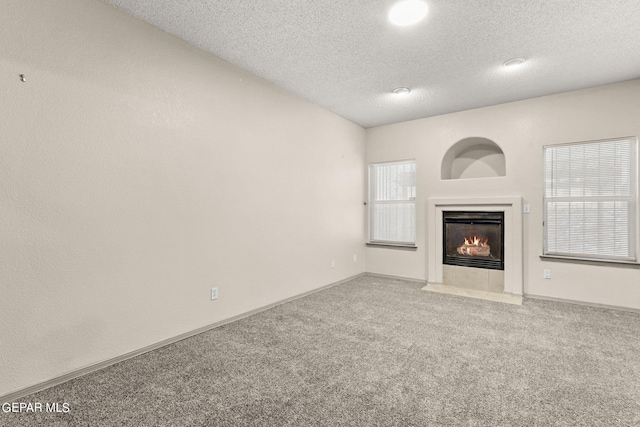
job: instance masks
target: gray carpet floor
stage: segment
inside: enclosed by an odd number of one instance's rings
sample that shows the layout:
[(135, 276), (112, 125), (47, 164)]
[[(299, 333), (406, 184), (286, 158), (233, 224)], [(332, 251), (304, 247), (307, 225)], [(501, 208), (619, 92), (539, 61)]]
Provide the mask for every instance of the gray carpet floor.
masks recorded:
[(8, 426), (329, 426), (640, 426), (640, 314), (529, 299), (517, 306), (422, 291), (419, 283), (364, 275), (356, 279), (254, 315), (21, 399), (25, 402), (69, 402), (70, 413), (0, 414), (0, 424)]

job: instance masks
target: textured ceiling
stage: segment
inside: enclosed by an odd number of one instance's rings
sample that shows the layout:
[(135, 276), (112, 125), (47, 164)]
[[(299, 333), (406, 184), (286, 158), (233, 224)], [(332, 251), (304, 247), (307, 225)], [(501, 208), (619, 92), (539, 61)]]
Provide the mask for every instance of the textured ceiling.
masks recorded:
[[(102, 0), (248, 71), (365, 127), (370, 127), (632, 79), (640, 77), (640, 0), (426, 0), (430, 11), (424, 20), (412, 27), (397, 27), (388, 22), (387, 13), (395, 0)], [(502, 67), (503, 62), (515, 57), (526, 57), (526, 63), (516, 71)], [(410, 87), (412, 92), (404, 97), (390, 92), (398, 86)]]

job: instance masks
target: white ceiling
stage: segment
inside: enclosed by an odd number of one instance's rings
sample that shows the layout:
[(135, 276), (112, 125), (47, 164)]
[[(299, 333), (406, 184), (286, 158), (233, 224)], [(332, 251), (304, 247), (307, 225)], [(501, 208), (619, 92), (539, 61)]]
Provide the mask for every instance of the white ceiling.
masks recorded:
[[(426, 0), (430, 11), (424, 20), (412, 27), (397, 27), (388, 22), (387, 13), (395, 0), (103, 0), (165, 31), (189, 42), (219, 57), (367, 128), (375, 126), (627, 80), (640, 77), (640, 0)], [(513, 57), (526, 57), (526, 63), (516, 71), (501, 65)], [(398, 86), (411, 87), (411, 93), (403, 97), (390, 92)]]

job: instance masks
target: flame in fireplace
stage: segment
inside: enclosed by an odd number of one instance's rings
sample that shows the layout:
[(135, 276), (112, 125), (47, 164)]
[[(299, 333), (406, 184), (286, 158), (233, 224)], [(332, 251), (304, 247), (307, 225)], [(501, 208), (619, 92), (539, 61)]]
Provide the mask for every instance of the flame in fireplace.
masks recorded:
[(486, 247), (488, 244), (488, 239), (484, 239), (474, 236), (475, 237), (464, 238), (464, 244), (465, 246)]

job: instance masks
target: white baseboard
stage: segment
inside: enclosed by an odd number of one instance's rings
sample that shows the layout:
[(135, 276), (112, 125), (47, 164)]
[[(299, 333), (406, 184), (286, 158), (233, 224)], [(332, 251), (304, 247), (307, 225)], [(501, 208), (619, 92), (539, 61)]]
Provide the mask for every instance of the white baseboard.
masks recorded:
[[(533, 299), (545, 300), (549, 301), (580, 305), (598, 308), (636, 313), (640, 313), (640, 309), (611, 305), (595, 303), (585, 302), (584, 301), (558, 298), (525, 293), (524, 295), (508, 294), (517, 297), (522, 298), (523, 302), (528, 298)], [(365, 272), (364, 275), (394, 279), (410, 281), (428, 285), (427, 280), (419, 279), (415, 278), (369, 272)]]
[(590, 307), (606, 309), (610, 310), (630, 312), (635, 313), (640, 313), (640, 309), (628, 307), (619, 306), (596, 303), (560, 298), (530, 294), (527, 293), (523, 296), (526, 298), (557, 302), (586, 306)]
[(408, 277), (391, 275), (376, 273), (369, 272), (365, 272), (364, 275), (372, 276), (377, 277), (393, 279), (402, 280), (420, 283), (422, 284), (426, 284), (427, 283), (426, 279), (420, 279)]
[[(0, 396), (0, 402), (10, 402), (15, 401), (23, 397), (63, 383), (140, 355), (172, 344), (218, 327), (267, 310), (277, 306), (321, 291), (344, 283), (362, 276), (374, 276), (416, 282), (425, 285), (427, 280), (405, 277), (365, 272), (321, 287), (250, 311), (176, 336), (125, 354), (86, 366), (36, 384)], [(613, 310), (631, 312), (640, 314), (640, 309), (631, 308), (573, 300), (529, 294), (524, 294), (525, 298), (537, 299), (557, 302), (574, 304)]]
[(205, 332), (218, 327), (241, 319), (267, 310), (279, 305), (304, 297), (341, 284), (362, 276), (367, 273), (361, 273), (345, 279), (303, 293), (232, 317), (179, 335), (133, 351), (99, 362), (85, 366), (31, 386), (10, 392), (4, 395), (0, 396), (0, 402), (12, 402), (26, 396), (49, 388), (102, 369), (148, 352), (153, 351)]

